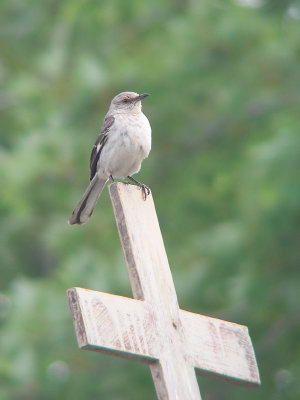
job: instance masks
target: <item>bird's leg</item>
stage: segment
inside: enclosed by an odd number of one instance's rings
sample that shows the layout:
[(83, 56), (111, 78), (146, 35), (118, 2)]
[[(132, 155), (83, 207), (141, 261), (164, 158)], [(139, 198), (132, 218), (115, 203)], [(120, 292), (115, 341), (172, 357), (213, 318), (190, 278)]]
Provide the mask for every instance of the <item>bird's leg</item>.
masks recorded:
[(109, 179), (113, 182), (115, 182), (115, 180), (111, 174), (109, 177)]
[(130, 176), (127, 176), (128, 179), (132, 182), (139, 187), (141, 187), (143, 195), (144, 200), (146, 200), (147, 197), (151, 192), (150, 188), (144, 184), (139, 182)]

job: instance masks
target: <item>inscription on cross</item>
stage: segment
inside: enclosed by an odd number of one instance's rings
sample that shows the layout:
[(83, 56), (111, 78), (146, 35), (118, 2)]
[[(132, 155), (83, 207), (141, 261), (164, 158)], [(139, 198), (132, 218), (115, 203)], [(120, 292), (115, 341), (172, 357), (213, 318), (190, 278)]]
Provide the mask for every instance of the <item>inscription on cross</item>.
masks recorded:
[(71, 288), (67, 292), (79, 348), (112, 354), (141, 361), (149, 364), (157, 395), (159, 400), (201, 400), (195, 372), (204, 375), (211, 375), (242, 384), (252, 386), (261, 384), (254, 353), (247, 327), (179, 309), (176, 293), (156, 214), (152, 196), (148, 196), (146, 202), (142, 198), (140, 189), (134, 186), (121, 183), (114, 183), (109, 186), (109, 190), (133, 293), (134, 299), (81, 288)]

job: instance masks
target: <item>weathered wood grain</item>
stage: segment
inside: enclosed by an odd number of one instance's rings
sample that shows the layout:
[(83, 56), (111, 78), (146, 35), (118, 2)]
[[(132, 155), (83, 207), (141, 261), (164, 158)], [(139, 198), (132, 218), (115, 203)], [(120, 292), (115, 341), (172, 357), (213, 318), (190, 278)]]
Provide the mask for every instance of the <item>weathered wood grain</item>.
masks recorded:
[(75, 325), (78, 329), (77, 339), (79, 348), (116, 354), (128, 358), (132, 358), (144, 362), (151, 362), (159, 357), (156, 345), (155, 323), (153, 325), (153, 315), (147, 312), (144, 302), (128, 298), (91, 290), (80, 288), (73, 288), (68, 290), (68, 295), (71, 309), (73, 298), (80, 310), (80, 316), (76, 311), (72, 313), (74, 317)]
[(250, 337), (246, 326), (241, 325), (181, 310), (180, 317), (185, 329), (187, 350), (193, 359), (193, 364), (198, 375), (211, 375), (221, 379), (230, 380), (238, 384), (246, 386), (255, 386), (260, 384), (260, 380), (254, 352)]
[[(77, 332), (78, 344), (80, 348), (114, 354), (122, 357), (135, 359), (142, 362), (149, 363), (160, 359), (161, 345), (158, 341), (160, 335), (156, 328), (156, 319), (151, 306), (146, 302), (96, 291), (80, 288), (73, 288), (68, 291), (70, 306), (75, 303), (77, 308), (73, 311)], [(180, 310), (180, 318), (185, 334), (184, 350), (191, 360), (194, 367), (199, 374), (213, 375), (217, 374), (221, 379), (232, 380), (242, 384), (255, 385), (260, 381), (257, 372), (255, 357), (247, 327), (217, 319)]]
[(192, 313), (179, 309), (175, 290), (151, 194), (144, 202), (140, 189), (134, 186), (115, 182), (109, 188), (112, 203), (125, 258), (130, 281), (135, 299), (128, 298), (80, 288), (68, 289), (68, 296), (74, 322), (78, 344), (81, 348), (113, 354), (123, 357), (135, 359), (149, 364), (159, 400), (201, 400), (195, 372), (205, 375), (211, 375), (238, 383), (255, 386), (260, 383), (255, 357), (247, 327), (205, 316)]
[(163, 399), (197, 400), (201, 398), (193, 365), (189, 355), (183, 351), (185, 341), (184, 332), (179, 315), (179, 310), (176, 293), (152, 197), (151, 193), (144, 202), (141, 191), (136, 186), (120, 184), (111, 184), (109, 189), (121, 242), (123, 249), (133, 293), (136, 299), (141, 299), (150, 304), (155, 321), (159, 351), (159, 361), (153, 362), (150, 366), (158, 398)]

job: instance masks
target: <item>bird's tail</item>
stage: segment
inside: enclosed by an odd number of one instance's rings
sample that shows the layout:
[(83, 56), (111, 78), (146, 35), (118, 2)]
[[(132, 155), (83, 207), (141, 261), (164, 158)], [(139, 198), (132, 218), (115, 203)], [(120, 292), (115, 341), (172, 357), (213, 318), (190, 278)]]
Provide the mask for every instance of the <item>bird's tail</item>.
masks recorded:
[(99, 177), (100, 176), (96, 173), (85, 192), (82, 198), (73, 211), (71, 215), (68, 220), (69, 225), (78, 224), (82, 224), (86, 223), (92, 214), (95, 206), (105, 184), (107, 179)]

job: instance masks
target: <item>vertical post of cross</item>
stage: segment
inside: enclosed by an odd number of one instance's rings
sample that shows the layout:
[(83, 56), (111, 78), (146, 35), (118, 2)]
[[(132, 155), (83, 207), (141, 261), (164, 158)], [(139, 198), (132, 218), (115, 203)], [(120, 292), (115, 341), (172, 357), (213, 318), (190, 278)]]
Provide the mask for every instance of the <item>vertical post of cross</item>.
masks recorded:
[(175, 289), (159, 225), (151, 194), (143, 203), (136, 197), (136, 188), (131, 185), (114, 184), (109, 186), (109, 190), (121, 242), (134, 297), (150, 304), (157, 323), (157, 334), (161, 342), (159, 360), (149, 364), (159, 399), (180, 400), (197, 400), (201, 398), (192, 361), (183, 349), (185, 345), (185, 335), (179, 315), (179, 308)]

